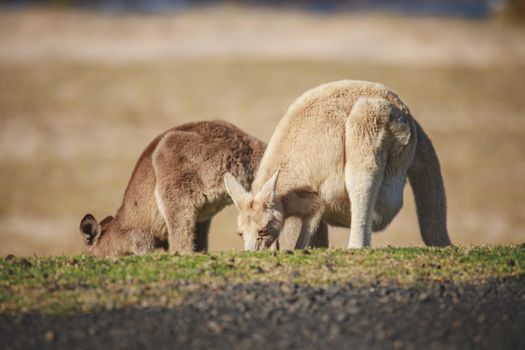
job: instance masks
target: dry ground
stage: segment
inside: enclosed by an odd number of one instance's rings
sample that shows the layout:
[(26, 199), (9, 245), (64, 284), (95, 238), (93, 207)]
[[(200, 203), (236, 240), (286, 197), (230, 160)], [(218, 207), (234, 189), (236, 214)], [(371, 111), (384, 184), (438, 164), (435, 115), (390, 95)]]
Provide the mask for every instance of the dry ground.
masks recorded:
[[(86, 13), (38, 11), (0, 12), (0, 254), (77, 254), (82, 248), (76, 225), (86, 211), (101, 217), (116, 211), (135, 161), (148, 142), (164, 129), (190, 120), (225, 119), (266, 141), (289, 104), (306, 89), (328, 81), (346, 78), (380, 81), (397, 91), (434, 140), (443, 168), (449, 201), (449, 227), (453, 241), (460, 244), (517, 243), (525, 241), (525, 79), (525, 30), (502, 23), (439, 19), (357, 15), (318, 15), (295, 12), (282, 13), (235, 8), (209, 8), (156, 16), (115, 16)], [(387, 231), (374, 237), (374, 245), (421, 245), (410, 192), (407, 188), (405, 208)], [(240, 249), (241, 242), (234, 233), (235, 208), (228, 208), (213, 221), (210, 246), (214, 250)], [(347, 231), (331, 230), (332, 246), (339, 247), (346, 245)]]

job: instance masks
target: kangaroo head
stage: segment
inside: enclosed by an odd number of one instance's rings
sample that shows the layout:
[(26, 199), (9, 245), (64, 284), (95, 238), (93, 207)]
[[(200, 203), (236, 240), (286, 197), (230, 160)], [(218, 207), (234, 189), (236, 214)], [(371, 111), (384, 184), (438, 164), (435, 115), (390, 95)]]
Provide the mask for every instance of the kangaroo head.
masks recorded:
[(275, 196), (275, 187), (279, 171), (278, 169), (275, 174), (265, 183), (261, 190), (255, 193), (247, 192), (235, 177), (227, 172), (224, 177), (225, 185), (227, 191), (239, 211), (237, 222), (238, 226), (238, 234), (243, 238), (245, 250), (260, 250), (269, 248), (279, 235), (282, 227), (284, 219), (281, 200)]
[(96, 255), (103, 255), (106, 249), (107, 244), (105, 238), (111, 235), (111, 231), (114, 223), (113, 217), (109, 216), (104, 219), (99, 223), (92, 214), (86, 214), (82, 219), (80, 223), (80, 231), (82, 235), (84, 242), (88, 249), (91, 254)]

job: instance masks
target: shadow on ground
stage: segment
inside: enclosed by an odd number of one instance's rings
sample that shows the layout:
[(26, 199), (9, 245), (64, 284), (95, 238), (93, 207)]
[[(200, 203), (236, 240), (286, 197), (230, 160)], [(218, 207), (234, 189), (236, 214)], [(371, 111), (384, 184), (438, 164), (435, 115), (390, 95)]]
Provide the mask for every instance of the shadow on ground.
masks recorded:
[(0, 316), (0, 347), (6, 349), (37, 348), (61, 349), (80, 348), (152, 348), (277, 349), (357, 348), (378, 349), (386, 348), (405, 349), (512, 349), (525, 348), (525, 339), (522, 335), (525, 324), (525, 277), (483, 281), (476, 284), (437, 283), (424, 288), (402, 288), (396, 285), (382, 284), (358, 287), (349, 284), (324, 287), (310, 287), (284, 283), (263, 284), (259, 283), (218, 286), (203, 286), (197, 293), (187, 294), (180, 306), (173, 308), (131, 308), (70, 315), (48, 315), (33, 313)]

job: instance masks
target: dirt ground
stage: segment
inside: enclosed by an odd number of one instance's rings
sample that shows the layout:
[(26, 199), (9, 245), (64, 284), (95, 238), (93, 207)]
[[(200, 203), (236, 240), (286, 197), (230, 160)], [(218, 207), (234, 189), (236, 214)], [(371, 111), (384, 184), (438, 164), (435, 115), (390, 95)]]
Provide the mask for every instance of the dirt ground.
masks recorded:
[(342, 284), (315, 288), (284, 283), (261, 284), (237, 284), (220, 287), (200, 286), (196, 292), (189, 294), (181, 305), (173, 308), (133, 308), (59, 316), (31, 313), (12, 315), (0, 314), (0, 346), (6, 349), (61, 349), (118, 348), (135, 349), (152, 348), (165, 349), (180, 348), (203, 349), (317, 349), (321, 348), (340, 349), (356, 348), (377, 349), (519, 349), (525, 346), (522, 332), (525, 325), (525, 303), (522, 278), (490, 281), (480, 284), (458, 285), (450, 283), (438, 283), (424, 289), (404, 288), (394, 285), (373, 285), (365, 288)]
[[(296, 11), (276, 11), (229, 7), (186, 10), (163, 15), (114, 15), (86, 12), (33, 10), (0, 12), (0, 226), (0, 254), (78, 254), (82, 247), (77, 222), (88, 211), (101, 218), (116, 211), (137, 156), (153, 137), (167, 128), (190, 120), (225, 119), (266, 141), (289, 104), (304, 91), (324, 82), (346, 78), (379, 81), (396, 90), (434, 141), (441, 161), (448, 195), (449, 230), (455, 244), (518, 243), (525, 241), (525, 95), (525, 28), (495, 21), (357, 14), (321, 15)], [(407, 186), (404, 208), (389, 229), (373, 238), (373, 245), (421, 245), (411, 194)], [(212, 222), (211, 250), (241, 249), (241, 241), (235, 234), (235, 209), (229, 207)], [(331, 244), (335, 247), (346, 246), (348, 231), (331, 229)]]

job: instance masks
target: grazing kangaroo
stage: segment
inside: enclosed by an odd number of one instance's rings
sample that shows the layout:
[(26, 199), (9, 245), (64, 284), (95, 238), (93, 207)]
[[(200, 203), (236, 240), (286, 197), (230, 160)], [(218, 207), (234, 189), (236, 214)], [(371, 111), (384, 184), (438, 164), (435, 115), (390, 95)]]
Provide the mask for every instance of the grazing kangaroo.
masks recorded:
[(371, 232), (383, 230), (391, 221), (403, 205), (403, 191), (407, 175), (414, 193), (421, 235), (425, 244), (435, 246), (450, 245), (446, 224), (446, 205), (445, 192), (437, 156), (430, 140), (397, 95), (380, 83), (346, 80), (325, 84), (306, 92), (291, 105), (277, 127), (264, 154), (251, 187), (252, 192), (245, 191), (234, 174), (226, 174), (224, 179), (227, 190), (239, 211), (238, 228), (243, 237), (246, 249), (253, 250), (268, 248), (278, 236), (286, 219), (290, 217), (300, 218), (302, 225), (298, 225), (296, 248), (306, 247), (321, 221), (337, 226), (350, 227), (349, 249), (371, 246)]
[(142, 254), (169, 247), (170, 252), (206, 251), (208, 246), (208, 232), (212, 217), (231, 202), (223, 184), (223, 175), (227, 172), (233, 174), (244, 186), (249, 187), (266, 145), (257, 139), (250, 136), (231, 124), (221, 121), (210, 121), (185, 124), (168, 130), (155, 138), (143, 152), (136, 165), (124, 195), (122, 204), (114, 217), (110, 216), (99, 222), (89, 213), (81, 220), (80, 229), (90, 253), (101, 256), (108, 255)]

